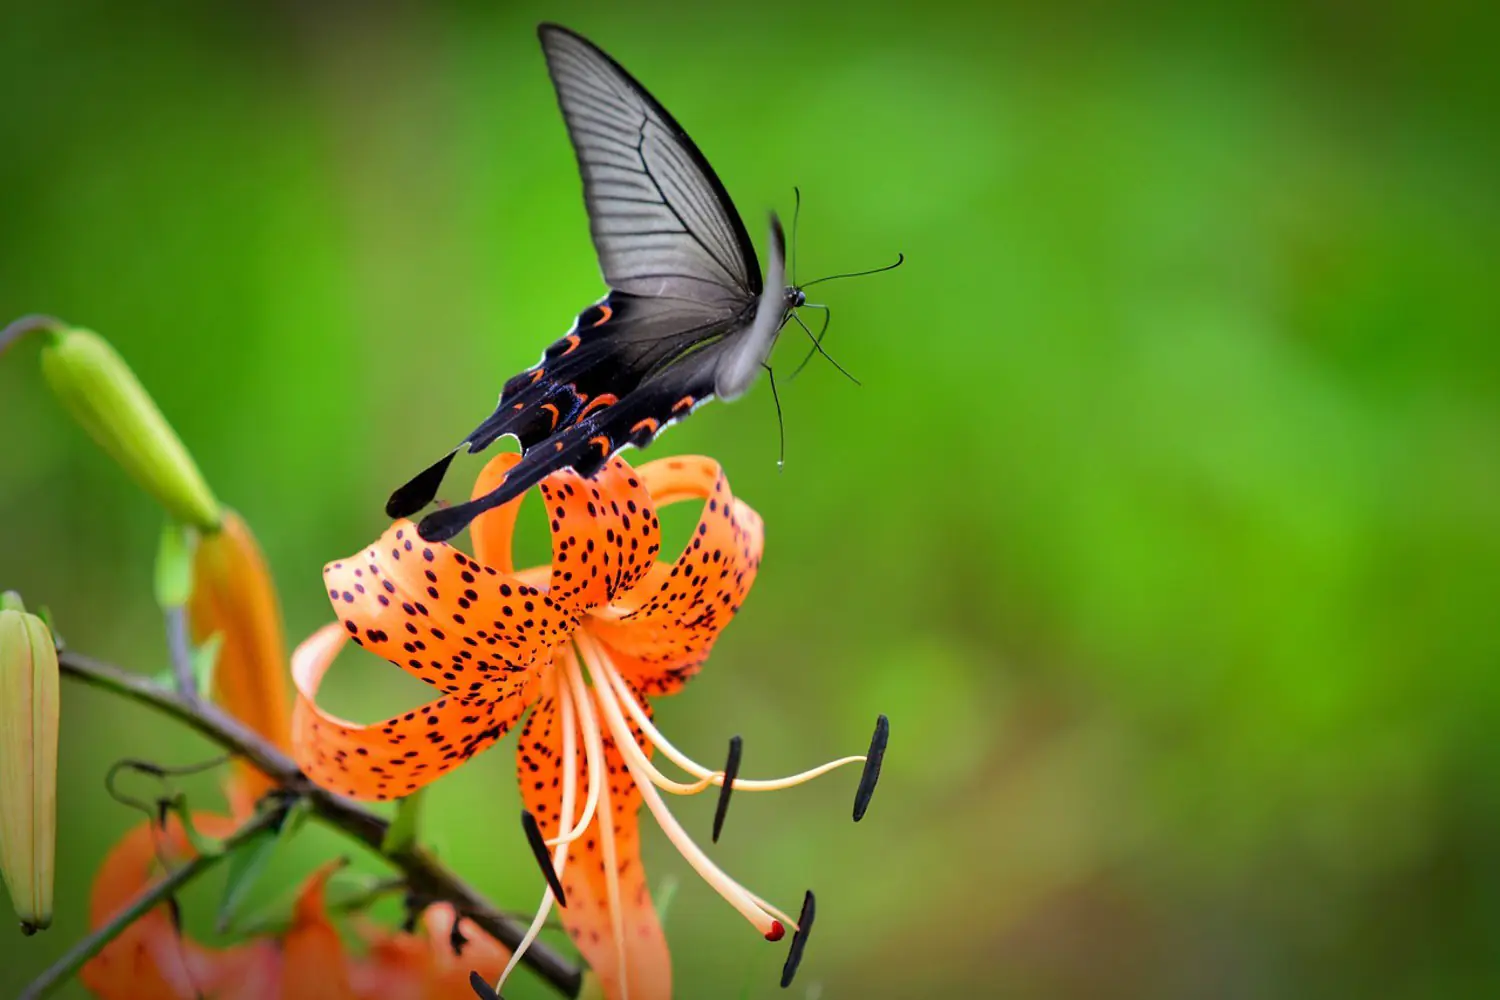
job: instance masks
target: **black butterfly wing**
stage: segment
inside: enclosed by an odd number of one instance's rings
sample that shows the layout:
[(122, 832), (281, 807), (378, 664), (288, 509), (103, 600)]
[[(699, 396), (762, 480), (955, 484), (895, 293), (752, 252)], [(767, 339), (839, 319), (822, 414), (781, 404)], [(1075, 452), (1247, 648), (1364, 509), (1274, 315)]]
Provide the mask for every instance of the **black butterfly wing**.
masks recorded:
[(596, 474), (614, 453), (629, 445), (645, 447), (667, 426), (687, 416), (695, 407), (712, 397), (726, 336), (721, 334), (717, 339), (661, 367), (621, 399), (588, 412), (562, 430), (535, 443), (509, 471), (501, 485), (482, 497), (430, 513), (417, 525), (420, 536), (431, 542), (451, 538), (484, 512), (509, 501), (551, 474), (568, 468), (587, 478)]
[(717, 175), (680, 125), (624, 68), (586, 39), (558, 25), (544, 24), (537, 29), (582, 176), (591, 231), (605, 281), (611, 288), (642, 296), (667, 297), (717, 305), (729, 316), (737, 313), (763, 290), (759, 264), (745, 227)]
[[(680, 125), (625, 69), (587, 40), (559, 26), (543, 24), (538, 31), (583, 180), (593, 239), (610, 296), (585, 312), (537, 365), (507, 382), (496, 411), (464, 439), (471, 453), (510, 433), (522, 443), (523, 459), (491, 495), (429, 515), (418, 528), (429, 541), (451, 537), (482, 511), (506, 502), (554, 471), (567, 467), (590, 476), (616, 451), (628, 445), (644, 446), (663, 428), (715, 394), (734, 399), (752, 383), (783, 322), (784, 238), (773, 216), (771, 270), (763, 284), (753, 245), (720, 180)], [(386, 509), (391, 517), (409, 516), (432, 500), (457, 448), (392, 494)]]

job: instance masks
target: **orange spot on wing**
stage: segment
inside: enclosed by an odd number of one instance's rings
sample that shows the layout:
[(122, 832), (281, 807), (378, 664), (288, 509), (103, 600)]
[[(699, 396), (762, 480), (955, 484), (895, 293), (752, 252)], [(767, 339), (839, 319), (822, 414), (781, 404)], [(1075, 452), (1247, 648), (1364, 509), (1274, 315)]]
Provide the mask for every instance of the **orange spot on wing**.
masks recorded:
[(671, 412), (676, 413), (680, 411), (691, 407), (696, 401), (694, 397), (690, 396), (685, 396), (673, 405)]
[(551, 422), (550, 429), (555, 429), (560, 417), (560, 413), (557, 407), (551, 403), (544, 403), (539, 407), (550, 412)]
[(611, 439), (606, 435), (599, 435), (589, 439), (589, 444), (599, 446), (603, 454), (608, 455), (611, 450)]
[(563, 442), (559, 441), (555, 443), (555, 451), (560, 452), (563, 450), (564, 446)]
[(608, 321), (613, 315), (612, 307), (608, 305), (600, 305), (601, 314), (599, 319), (592, 325), (596, 327), (601, 325)]
[(580, 415), (581, 419), (596, 410), (605, 408), (613, 404), (618, 401), (618, 397), (610, 393), (603, 393), (592, 400), (584, 409)]
[(568, 346), (559, 356), (567, 355), (577, 348), (581, 342), (581, 337), (571, 334), (564, 338)]
[(534, 384), (542, 378), (545, 372), (544, 368), (536, 368), (531, 374), (531, 384)]
[(638, 433), (644, 428), (650, 433), (655, 433), (659, 426), (659, 421), (654, 418), (645, 418), (631, 427), (630, 432), (633, 435)]

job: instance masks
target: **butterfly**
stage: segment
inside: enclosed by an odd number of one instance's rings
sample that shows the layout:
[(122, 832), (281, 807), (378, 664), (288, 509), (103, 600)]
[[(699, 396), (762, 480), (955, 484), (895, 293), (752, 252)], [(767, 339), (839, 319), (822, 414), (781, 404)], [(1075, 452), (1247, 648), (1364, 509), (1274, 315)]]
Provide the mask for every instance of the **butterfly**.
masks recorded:
[(543, 23), (537, 31), (582, 178), (591, 235), (609, 294), (580, 313), (567, 334), (547, 348), (540, 363), (506, 381), (496, 409), (449, 453), (392, 493), (385, 509), (390, 517), (409, 517), (432, 501), (452, 460), (465, 445), (472, 454), (508, 434), (518, 438), (523, 456), (491, 493), (428, 514), (417, 527), (424, 540), (439, 541), (453, 537), (481, 513), (515, 498), (548, 475), (567, 467), (588, 478), (625, 446), (642, 447), (711, 398), (731, 400), (747, 392), (764, 366), (783, 324), (807, 301), (803, 290), (786, 282), (785, 238), (779, 219), (771, 213), (765, 278), (746, 228), (713, 168), (676, 120), (627, 70), (591, 42), (561, 25)]

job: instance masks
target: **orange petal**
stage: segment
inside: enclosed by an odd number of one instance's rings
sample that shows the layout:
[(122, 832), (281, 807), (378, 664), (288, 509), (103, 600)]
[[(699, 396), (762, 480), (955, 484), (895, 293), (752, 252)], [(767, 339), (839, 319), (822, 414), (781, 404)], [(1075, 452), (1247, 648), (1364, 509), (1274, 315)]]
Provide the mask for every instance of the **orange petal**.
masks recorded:
[(315, 700), (324, 675), (344, 643), (345, 631), (333, 623), (315, 632), (293, 652), (292, 673), (299, 695), (293, 717), (293, 754), (306, 776), (329, 790), (357, 798), (384, 800), (406, 796), (482, 751), (504, 735), (526, 707), (529, 686), (513, 688), (501, 698), (483, 697), (470, 700), (449, 695), (396, 717), (368, 725), (349, 722), (320, 709)]
[[(621, 978), (627, 975), (630, 1000), (671, 1000), (670, 958), (641, 864), (638, 823), (641, 798), (607, 729), (604, 735), (605, 778), (609, 809), (601, 798), (599, 811), (583, 836), (572, 843), (561, 879), (568, 905), (557, 912), (582, 955), (601, 980), (607, 998), (622, 997)], [(543, 678), (538, 706), (529, 718), (518, 744), (518, 773), (524, 804), (536, 817), (544, 837), (558, 836), (561, 804), (563, 739), (557, 688), (561, 671), (555, 669)], [(617, 889), (623, 917), (625, 968), (621, 970), (610, 906), (611, 888)], [(577, 750), (576, 808), (581, 811), (588, 785), (586, 756), (581, 733)], [(618, 876), (613, 885), (606, 876), (604, 836), (612, 835)], [(637, 741), (650, 753), (650, 745), (637, 733)], [(596, 701), (595, 716), (603, 718)]]
[(613, 649), (613, 657), (622, 674), (651, 696), (675, 692), (697, 671), (723, 627), (737, 613), (756, 576), (764, 543), (762, 520), (755, 511), (730, 493), (728, 481), (718, 463), (706, 458), (686, 456), (653, 461), (637, 470), (657, 506), (698, 498), (707, 501), (691, 540), (675, 563), (657, 563), (635, 590), (616, 596), (614, 607), (589, 619), (589, 630)]
[[(220, 951), (209, 950), (179, 936), (165, 903), (134, 922), (83, 967), (79, 976), (89, 989), (104, 1000), (162, 1000), (167, 997), (188, 1000), (205, 995), (248, 998), (269, 995), (279, 961), (275, 947), (269, 943), (257, 943)], [(146, 822), (130, 830), (105, 858), (94, 880), (90, 903), (90, 924), (97, 929), (153, 883), (162, 863), (177, 865), (194, 856), (180, 822), (173, 816), (164, 828)], [(228, 818), (196, 813), (192, 822), (206, 836), (221, 837), (233, 832), (236, 824)], [(226, 992), (227, 985), (234, 984), (237, 989)]]
[[(290, 695), (286, 682), (286, 650), (281, 615), (274, 585), (253, 534), (239, 515), (226, 509), (220, 532), (202, 537), (194, 556), (194, 588), (187, 608), (194, 640), (201, 643), (217, 632), (223, 636), (214, 676), (214, 699), (229, 712), (279, 749), (289, 749), (289, 717)], [(244, 816), (274, 783), (249, 764), (239, 761), (229, 792), (235, 816)]]
[(448, 692), (502, 698), (526, 683), (538, 655), (568, 637), (574, 622), (543, 593), (474, 560), (447, 544), (423, 542), (410, 521), (396, 521), (375, 545), (350, 558), (329, 564), (324, 570), (325, 583), (337, 613), (357, 643), (399, 665), (413, 675)]
[(348, 962), (341, 940), (326, 912), (324, 892), (328, 878), (343, 865), (341, 861), (334, 861), (321, 866), (305, 883), (294, 908), (293, 925), (283, 940), (280, 1000), (353, 1000), (354, 994), (350, 986)]
[(553, 558), (549, 596), (575, 616), (605, 604), (634, 587), (650, 568), (660, 547), (659, 524), (647, 490), (635, 470), (621, 459), (614, 458), (590, 480), (568, 471), (552, 475), (540, 484), (553, 535)]
[[(471, 522), (469, 530), (475, 558), (481, 563), (507, 575), (514, 572), (512, 541), (518, 511), (524, 494), (514, 500), (485, 512)], [(516, 453), (502, 453), (497, 455), (484, 466), (477, 479), (470, 498), (477, 499), (489, 493), (499, 486), (508, 472), (522, 457)]]

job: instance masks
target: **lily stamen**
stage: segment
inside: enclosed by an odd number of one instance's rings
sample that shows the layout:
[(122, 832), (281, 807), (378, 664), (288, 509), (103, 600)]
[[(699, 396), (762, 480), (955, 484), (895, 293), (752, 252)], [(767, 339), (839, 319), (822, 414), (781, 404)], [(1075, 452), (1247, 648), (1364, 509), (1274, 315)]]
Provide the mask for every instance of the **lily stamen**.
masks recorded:
[(595, 681), (594, 689), (615, 741), (645, 803), (668, 838), (699, 875), (769, 940), (776, 941), (785, 935), (785, 925), (759, 905), (749, 892), (714, 863), (691, 838), (667, 808), (649, 775), (649, 761), (637, 743), (609, 680), (607, 661), (595, 644), (580, 634), (577, 643), (587, 666)]
[[(567, 657), (566, 683), (560, 687), (559, 697), (567, 702), (569, 709), (565, 715), (565, 726), (575, 718), (583, 730), (588, 787), (583, 814), (574, 827), (545, 842), (550, 846), (574, 842), (584, 835), (596, 815), (602, 781), (603, 757), (601, 736), (590, 698), (584, 685), (576, 654), (570, 652)], [(571, 817), (569, 813), (560, 818), (560, 828)], [(570, 729), (564, 728), (564, 740), (566, 748)]]
[[(619, 693), (620, 699), (633, 720), (650, 742), (683, 771), (699, 779), (699, 784), (685, 785), (664, 779), (678, 788), (700, 791), (708, 786), (718, 786), (723, 784), (725, 772), (712, 770), (694, 761), (675, 747), (658, 729), (640, 706), (628, 684), (613, 666), (606, 661), (604, 674)], [(805, 783), (841, 767), (866, 761), (866, 755), (853, 755), (834, 760), (797, 774), (775, 779), (747, 779), (736, 776), (733, 781), (734, 790), (758, 792), (783, 790)], [(679, 794), (693, 794), (685, 790)]]
[[(569, 841), (565, 841), (555, 846), (551, 866), (552, 877), (530, 926), (497, 981), (493, 992), (497, 998), (506, 981), (540, 933), (545, 925), (554, 901), (553, 879), (557, 881), (557, 896), (561, 895), (561, 879), (567, 862)], [(562, 779), (562, 788), (560, 824), (572, 816), (576, 797), (577, 737), (576, 707), (566, 688), (560, 688), (558, 697), (563, 733), (563, 754), (566, 764)], [(535, 828), (535, 819), (529, 811), (523, 811), (523, 817), (531, 817), (527, 831), (528, 839), (533, 841), (533, 847), (542, 841), (539, 829), (533, 839), (531, 830)], [(594, 769), (590, 767), (591, 792), (594, 784)], [(587, 828), (586, 821), (579, 829)]]

